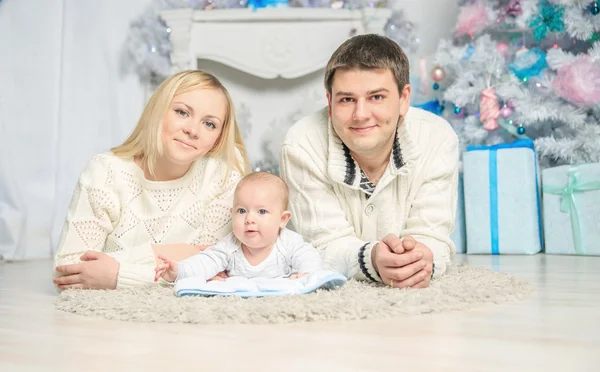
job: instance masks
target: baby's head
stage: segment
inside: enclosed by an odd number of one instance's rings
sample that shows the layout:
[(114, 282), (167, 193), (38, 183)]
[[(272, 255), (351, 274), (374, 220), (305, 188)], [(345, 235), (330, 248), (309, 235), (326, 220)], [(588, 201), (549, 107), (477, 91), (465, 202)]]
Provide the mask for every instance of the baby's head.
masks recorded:
[(288, 202), (288, 187), (280, 177), (268, 172), (254, 172), (244, 177), (239, 183), (235, 191), (232, 213), (233, 233), (244, 245), (250, 248), (270, 248), (276, 241), (281, 229), (285, 227), (291, 216), (291, 212), (287, 210)]

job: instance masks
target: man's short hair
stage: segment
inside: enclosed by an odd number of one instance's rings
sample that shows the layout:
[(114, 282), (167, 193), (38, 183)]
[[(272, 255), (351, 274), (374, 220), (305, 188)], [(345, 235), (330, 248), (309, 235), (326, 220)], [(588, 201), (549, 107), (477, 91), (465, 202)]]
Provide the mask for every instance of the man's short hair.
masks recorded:
[(399, 45), (394, 41), (386, 37), (375, 34), (364, 34), (352, 37), (339, 46), (332, 55), (326, 67), (324, 83), (328, 93), (331, 94), (333, 80), (335, 73), (338, 69), (344, 69), (349, 70), (358, 69), (362, 70), (379, 69), (390, 69), (396, 81), (400, 95), (405, 85), (409, 84), (409, 62), (407, 56)]
[(235, 190), (235, 194), (243, 187), (247, 184), (254, 183), (267, 183), (272, 185), (276, 187), (281, 194), (283, 210), (288, 210), (289, 194), (289, 189), (287, 185), (283, 179), (273, 173), (261, 171), (262, 172), (254, 172), (247, 175), (241, 179), (237, 186)]

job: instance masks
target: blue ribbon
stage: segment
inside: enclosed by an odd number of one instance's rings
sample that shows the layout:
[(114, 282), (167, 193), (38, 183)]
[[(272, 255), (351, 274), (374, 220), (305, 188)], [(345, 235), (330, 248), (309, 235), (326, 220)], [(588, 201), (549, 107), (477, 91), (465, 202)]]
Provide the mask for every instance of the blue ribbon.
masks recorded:
[[(521, 139), (508, 143), (502, 143), (490, 146), (484, 145), (471, 145), (467, 146), (467, 151), (489, 151), (489, 159), (490, 211), (491, 250), (493, 255), (499, 254), (499, 239), (498, 216), (498, 202), (497, 173), (497, 151), (501, 149), (522, 148), (530, 148), (535, 153), (534, 145), (532, 139)], [(538, 220), (538, 232), (540, 243), (542, 247), (541, 212), (538, 178), (537, 161), (534, 162), (535, 169), (536, 191), (536, 196)]]
[(582, 237), (578, 211), (575, 196), (575, 192), (580, 192), (596, 190), (600, 190), (600, 179), (584, 183), (580, 183), (580, 170), (578, 166), (572, 166), (568, 171), (568, 181), (566, 186), (543, 185), (543, 191), (550, 194), (557, 195), (561, 195), (560, 211), (564, 213), (570, 213), (574, 244), (575, 253), (580, 255), (585, 254), (585, 252), (582, 241)]
[(499, 254), (498, 212), (498, 199), (497, 176), (497, 149), (491, 149), (489, 155), (489, 183), (490, 185), (489, 190), (490, 210), (491, 212), (490, 219), (492, 250), (492, 254), (496, 255)]

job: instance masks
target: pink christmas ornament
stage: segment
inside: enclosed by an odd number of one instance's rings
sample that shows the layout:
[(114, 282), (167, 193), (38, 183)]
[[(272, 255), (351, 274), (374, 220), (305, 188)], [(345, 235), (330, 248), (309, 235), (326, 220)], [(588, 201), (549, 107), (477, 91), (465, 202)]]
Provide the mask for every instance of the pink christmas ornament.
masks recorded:
[(596, 61), (591, 57), (586, 55), (577, 58), (575, 61), (558, 69), (557, 75), (552, 84), (555, 92), (564, 99), (570, 102), (581, 105), (592, 105), (600, 103), (600, 62)]
[(506, 42), (502, 41), (497, 44), (497, 50), (502, 56), (507, 57), (509, 50), (509, 46)]
[(442, 81), (445, 77), (446, 76), (445, 71), (439, 66), (437, 66), (432, 70), (431, 75), (433, 81), (438, 82)]
[(513, 112), (512, 108), (511, 108), (506, 105), (507, 106), (502, 107), (502, 109), (500, 109), (500, 116), (503, 118), (507, 118), (511, 116)]
[(463, 35), (469, 35), (473, 37), (478, 34), (491, 24), (492, 22), (489, 16), (488, 10), (484, 4), (480, 2), (475, 2), (477, 3), (462, 7), (457, 19), (456, 30), (456, 36), (459, 37)]
[(495, 130), (499, 127), (498, 118), (500, 113), (500, 109), (498, 99), (493, 88), (487, 88), (481, 92), (480, 107), (480, 120), (483, 124), (484, 129), (491, 131)]

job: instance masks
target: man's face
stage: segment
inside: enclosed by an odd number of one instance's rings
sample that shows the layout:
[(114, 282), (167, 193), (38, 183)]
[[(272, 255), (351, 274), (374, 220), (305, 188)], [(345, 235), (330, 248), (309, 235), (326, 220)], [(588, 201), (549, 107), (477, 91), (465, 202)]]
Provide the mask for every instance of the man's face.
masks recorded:
[(362, 70), (356, 69), (354, 70), (337, 70), (333, 78), (331, 94), (327, 94), (330, 116), (334, 130), (352, 153), (361, 156), (375, 156), (391, 150), (399, 118), (407, 113), (410, 101), (410, 86), (406, 85), (400, 95), (392, 72), (388, 69), (380, 69)]

